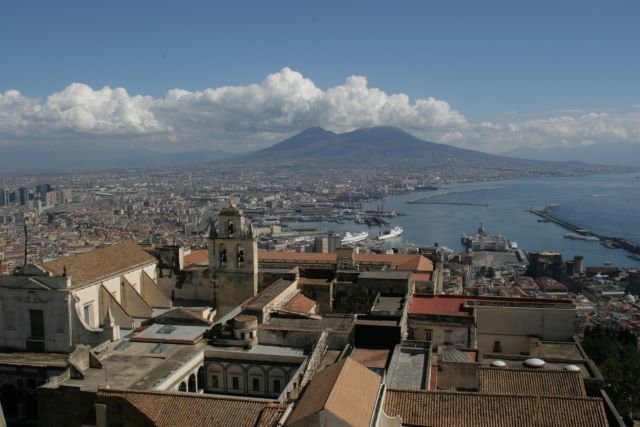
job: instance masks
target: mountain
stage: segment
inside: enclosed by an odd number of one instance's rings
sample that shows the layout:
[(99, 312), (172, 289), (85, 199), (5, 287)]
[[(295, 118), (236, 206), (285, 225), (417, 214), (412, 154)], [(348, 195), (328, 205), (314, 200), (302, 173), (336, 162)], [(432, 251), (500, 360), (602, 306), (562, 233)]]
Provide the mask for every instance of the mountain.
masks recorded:
[(508, 154), (511, 156), (535, 160), (560, 161), (578, 161), (587, 163), (632, 166), (640, 166), (640, 144), (635, 143), (621, 143), (603, 144), (602, 143), (581, 147), (561, 147), (546, 149), (519, 148), (512, 151)]
[(319, 128), (311, 128), (272, 146), (245, 156), (240, 161), (261, 164), (272, 162), (304, 165), (309, 164), (317, 164), (340, 167), (370, 167), (374, 166), (397, 167), (460, 167), (508, 169), (542, 165), (546, 163), (493, 155), (485, 153), (422, 140), (398, 128), (392, 127), (372, 127), (339, 134)]
[(128, 148), (95, 148), (73, 149), (68, 148), (16, 147), (3, 147), (0, 165), (0, 173), (45, 171), (54, 170), (89, 170), (119, 168), (141, 168), (182, 166), (230, 158), (231, 154), (222, 151), (210, 150), (199, 150), (176, 153), (160, 153), (144, 149)]

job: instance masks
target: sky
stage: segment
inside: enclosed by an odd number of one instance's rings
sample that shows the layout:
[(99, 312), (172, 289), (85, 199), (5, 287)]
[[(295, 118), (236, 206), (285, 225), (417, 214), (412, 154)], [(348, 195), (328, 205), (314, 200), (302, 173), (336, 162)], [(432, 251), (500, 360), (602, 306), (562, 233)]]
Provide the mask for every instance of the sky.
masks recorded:
[(203, 148), (237, 152), (265, 147), (314, 125), (338, 132), (379, 125), (398, 126), (424, 139), (501, 154), (519, 147), (546, 148), (589, 145), (596, 143), (640, 143), (640, 2), (636, 1), (376, 1), (235, 1), (231, 2), (157, 1), (24, 1), (0, 2), (0, 146), (137, 146), (163, 151), (182, 151)]

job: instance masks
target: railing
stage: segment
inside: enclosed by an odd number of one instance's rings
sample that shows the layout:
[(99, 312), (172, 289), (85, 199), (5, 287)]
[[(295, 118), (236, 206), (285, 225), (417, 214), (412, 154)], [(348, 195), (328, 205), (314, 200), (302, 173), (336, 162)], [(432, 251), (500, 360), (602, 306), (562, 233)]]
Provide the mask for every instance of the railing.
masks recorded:
[(315, 345), (313, 350), (309, 358), (309, 361), (302, 380), (299, 388), (303, 388), (312, 378), (320, 364), (328, 347), (327, 341), (331, 330), (326, 328), (322, 333)]

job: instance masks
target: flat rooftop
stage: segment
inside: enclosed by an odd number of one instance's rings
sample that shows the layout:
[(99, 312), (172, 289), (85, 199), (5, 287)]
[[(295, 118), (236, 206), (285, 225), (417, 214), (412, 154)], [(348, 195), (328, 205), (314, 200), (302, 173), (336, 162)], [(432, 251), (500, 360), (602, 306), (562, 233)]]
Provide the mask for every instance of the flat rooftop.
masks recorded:
[(213, 359), (214, 358), (223, 358), (250, 361), (260, 360), (267, 361), (277, 361), (287, 363), (298, 364), (303, 362), (306, 356), (303, 350), (299, 348), (277, 346), (273, 346), (257, 344), (251, 348), (247, 349), (240, 347), (213, 346), (209, 345), (205, 347), (205, 358)]
[(387, 388), (394, 388), (409, 389), (416, 390), (427, 389), (430, 365), (429, 357), (430, 355), (430, 349), (405, 347), (401, 345), (397, 345), (393, 352), (386, 378)]
[(191, 326), (164, 324), (154, 324), (139, 332), (131, 336), (131, 341), (160, 342), (194, 344), (201, 340), (203, 335), (211, 326)]
[(373, 307), (372, 307), (371, 311), (382, 311), (387, 312), (396, 311), (400, 311), (403, 309), (405, 301), (404, 297), (396, 296), (380, 296), (375, 302)]
[(103, 366), (102, 368), (89, 368), (83, 372), (84, 379), (70, 379), (64, 382), (64, 385), (94, 389), (108, 386), (112, 388), (129, 389), (151, 389), (155, 387), (183, 365), (192, 362), (194, 358), (202, 358), (203, 345), (186, 345), (163, 343), (133, 342), (124, 339), (110, 352), (100, 360)]

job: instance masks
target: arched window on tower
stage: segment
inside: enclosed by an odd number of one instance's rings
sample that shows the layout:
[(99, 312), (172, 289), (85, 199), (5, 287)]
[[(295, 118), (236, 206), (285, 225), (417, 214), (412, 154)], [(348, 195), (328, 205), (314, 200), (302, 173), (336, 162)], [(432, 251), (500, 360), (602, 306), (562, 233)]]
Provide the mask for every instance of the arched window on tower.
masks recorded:
[(228, 224), (228, 237), (233, 237), (234, 233), (234, 225), (233, 221), (229, 221)]
[(223, 245), (225, 244), (221, 244), (220, 247), (220, 257), (219, 255), (220, 261), (220, 267), (225, 267), (227, 263), (227, 251), (225, 246)]
[(237, 262), (237, 267), (242, 267), (244, 263), (244, 251), (241, 245), (238, 245), (237, 250), (237, 254), (236, 258)]

